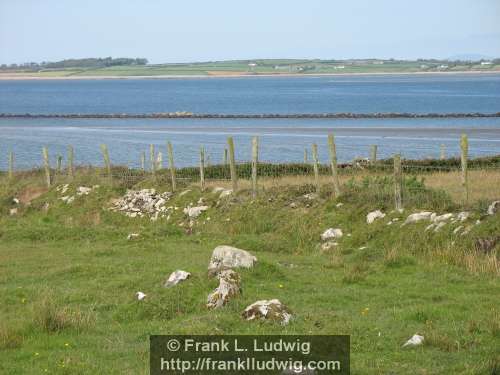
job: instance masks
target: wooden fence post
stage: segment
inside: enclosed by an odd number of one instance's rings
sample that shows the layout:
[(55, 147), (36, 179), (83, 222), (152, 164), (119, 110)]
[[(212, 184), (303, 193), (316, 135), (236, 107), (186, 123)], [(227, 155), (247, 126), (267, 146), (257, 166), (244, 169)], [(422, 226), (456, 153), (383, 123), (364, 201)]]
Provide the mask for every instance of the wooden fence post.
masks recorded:
[(205, 151), (203, 146), (201, 147), (200, 148), (200, 188), (202, 192), (205, 190), (205, 174), (204, 170), (205, 166)]
[(143, 152), (145, 151), (141, 152), (140, 159), (140, 163), (142, 171), (145, 171), (145, 152)]
[(394, 154), (394, 183), (395, 205), (395, 209), (399, 211), (403, 209), (402, 200), (402, 177), (401, 160), (401, 156), (400, 154), (396, 154), (395, 156)]
[(318, 153), (317, 146), (314, 142), (312, 145), (313, 169), (314, 169), (314, 177), (316, 189), (316, 193), (320, 193), (319, 169)]
[(162, 151), (158, 152), (156, 162), (156, 170), (161, 170), (163, 166), (163, 164)]
[(210, 154), (207, 153), (206, 156), (206, 166), (209, 167), (210, 167), (211, 163), (210, 165)]
[(68, 151), (67, 168), (67, 173), (69, 178), (72, 179), (74, 174), (74, 165), (73, 167), (74, 159), (74, 150), (72, 146), (70, 144), (68, 147), (67, 153)]
[(62, 159), (63, 159), (62, 155), (58, 154), (57, 156), (56, 163), (56, 173), (59, 175), (61, 173), (62, 169)]
[(333, 134), (329, 134), (328, 136), (328, 140), (330, 159), (331, 168), (332, 174), (335, 197), (338, 197), (340, 194), (340, 186), (338, 174), (337, 164), (336, 147)]
[(252, 138), (252, 195), (254, 199), (257, 195), (257, 179), (258, 157), (258, 136), (257, 138), (256, 136)]
[(307, 148), (305, 148), (304, 151), (304, 164), (307, 164), (308, 162), (308, 157)]
[(103, 157), (105, 169), (108, 176), (110, 178), (112, 177), (111, 172), (111, 165), (110, 161), (109, 152), (106, 144), (101, 144), (100, 146)]
[(176, 188), (176, 177), (174, 161), (173, 148), (171, 143), (167, 141), (167, 146), (168, 154), (169, 164), (171, 179), (172, 192), (175, 192)]
[(377, 145), (373, 145), (371, 146), (370, 159), (370, 163), (373, 167), (376, 164), (377, 160), (377, 150), (378, 146)]
[(445, 160), (446, 158), (446, 146), (443, 144), (441, 144), (440, 147), (440, 160)]
[(469, 200), (468, 177), (468, 170), (467, 166), (468, 160), (468, 139), (466, 134), (462, 134), (460, 143), (461, 149), (461, 182), (463, 190), (465, 204), (467, 204)]
[(11, 151), (10, 153), (9, 151), (8, 169), (8, 179), (11, 180), (13, 179), (14, 167), (14, 153)]
[(224, 148), (223, 160), (223, 164), (226, 165), (228, 164), (228, 149), (226, 148)]
[(229, 154), (230, 172), (233, 192), (236, 193), (237, 189), (237, 173), (236, 168), (235, 155), (234, 142), (232, 137), (228, 137), (227, 140), (228, 145), (229, 149)]
[(150, 169), (153, 176), (155, 176), (156, 171), (155, 160), (155, 149), (153, 144), (150, 144), (150, 165)]
[(45, 173), (46, 183), (48, 188), (50, 188), (51, 184), (50, 167), (49, 156), (47, 147), (43, 147), (42, 154), (43, 154), (43, 158)]

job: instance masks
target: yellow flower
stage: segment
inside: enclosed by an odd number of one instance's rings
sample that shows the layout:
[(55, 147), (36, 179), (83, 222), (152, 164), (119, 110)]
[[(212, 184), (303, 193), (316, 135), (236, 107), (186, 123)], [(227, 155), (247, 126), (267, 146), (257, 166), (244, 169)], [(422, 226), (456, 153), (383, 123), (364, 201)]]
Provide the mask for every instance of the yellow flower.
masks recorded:
[(34, 353), (35, 356), (39, 356), (39, 353), (37, 352)]
[(68, 347), (69, 347), (69, 343), (65, 343), (65, 346)]
[(283, 288), (283, 285), (281, 284), (279, 284), (279, 288)]

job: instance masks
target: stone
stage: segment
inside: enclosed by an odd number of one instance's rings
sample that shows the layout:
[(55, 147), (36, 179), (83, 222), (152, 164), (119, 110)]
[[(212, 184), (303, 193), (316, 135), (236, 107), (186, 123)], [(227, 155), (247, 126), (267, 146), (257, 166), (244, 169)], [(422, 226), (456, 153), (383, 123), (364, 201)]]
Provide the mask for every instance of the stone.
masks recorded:
[(413, 223), (424, 220), (430, 220), (433, 213), (428, 211), (422, 211), (422, 212), (410, 214), (407, 218), (403, 224), (404, 225), (408, 224)]
[(292, 315), (289, 309), (277, 299), (273, 299), (271, 300), (261, 300), (254, 303), (245, 308), (242, 315), (247, 321), (258, 320), (269, 320), (278, 321), (282, 325), (287, 325), (292, 317)]
[(342, 203), (337, 203), (336, 206), (338, 208), (342, 207), (344, 204)]
[(140, 235), (137, 233), (131, 233), (127, 236), (127, 240), (130, 240), (134, 239), (139, 238)]
[(77, 188), (77, 192), (76, 193), (78, 196), (87, 195), (92, 191), (92, 188), (83, 186), (81, 186)]
[(144, 293), (139, 291), (139, 292), (136, 293), (136, 296), (139, 301), (141, 301), (145, 299), (147, 295)]
[(184, 208), (183, 212), (190, 218), (196, 218), (201, 215), (202, 212), (208, 210), (209, 207), (207, 206), (197, 206), (195, 207), (188, 207)]
[(464, 227), (461, 225), (457, 227), (453, 230), (453, 234), (456, 234), (461, 231)]
[(172, 287), (178, 284), (183, 281), (187, 280), (191, 275), (189, 272), (181, 270), (177, 270), (173, 272), (172, 272), (167, 280), (164, 285), (164, 287)]
[(321, 239), (324, 241), (335, 238), (341, 238), (343, 235), (343, 233), (341, 229), (337, 228), (330, 228), (326, 230), (321, 234)]
[(10, 216), (14, 216), (18, 214), (18, 208), (11, 208), (9, 211)]
[(63, 184), (65, 185), (60, 185), (56, 187), (56, 191), (60, 193), (61, 194), (65, 194), (67, 191), (69, 187), (69, 184)]
[(13, 200), (12, 200), (14, 204), (19, 204), (20, 203), (19, 199), (14, 197)]
[(446, 224), (446, 222), (442, 222), (442, 221), (437, 223), (434, 229), (434, 232), (439, 232)]
[(252, 268), (257, 261), (257, 258), (247, 251), (229, 246), (224, 245), (220, 246), (217, 246), (213, 251), (208, 268), (209, 275), (214, 275), (221, 270), (241, 267), (244, 268)]
[(316, 193), (310, 193), (303, 195), (304, 198), (308, 200), (313, 200), (318, 198), (318, 194)]
[(440, 216), (434, 215), (436, 214), (431, 215), (431, 221), (435, 223), (444, 222), (454, 217), (455, 216), (451, 213), (446, 213), (448, 214), (438, 215)]
[(403, 343), (403, 347), (411, 346), (415, 346), (422, 345), (424, 341), (424, 336), (423, 336), (416, 334), (415, 333), (404, 345)]
[(338, 246), (338, 244), (337, 242), (329, 241), (322, 244), (321, 245), (321, 251), (324, 252), (332, 249)]
[(64, 196), (59, 199), (68, 204), (70, 204), (74, 201), (75, 197), (73, 196)]
[(219, 286), (211, 293), (207, 296), (207, 307), (211, 309), (214, 308), (218, 308), (222, 307), (227, 304), (229, 300), (241, 293), (240, 282), (240, 278), (238, 274), (234, 271), (230, 269), (226, 269), (218, 273)]
[(461, 221), (462, 222), (466, 220), (470, 217), (470, 212), (464, 211), (457, 214), (457, 220)]
[(139, 217), (148, 216), (155, 220), (161, 217), (166, 217), (169, 211), (173, 210), (173, 207), (166, 207), (166, 204), (172, 196), (171, 192), (158, 193), (153, 189), (143, 189), (135, 191), (133, 190), (128, 190), (126, 194), (120, 198), (112, 201), (111, 204), (110, 210), (121, 212), (125, 215), (132, 218)]
[(219, 199), (226, 197), (232, 194), (233, 192), (233, 190), (231, 189), (225, 189), (223, 190), (222, 190), (219, 196)]
[(495, 215), (500, 209), (500, 201), (493, 201), (488, 208), (487, 213), (489, 215)]
[(377, 210), (369, 213), (368, 213), (366, 218), (367, 224), (369, 224), (373, 223), (376, 219), (383, 218), (386, 216), (382, 211), (378, 210)]

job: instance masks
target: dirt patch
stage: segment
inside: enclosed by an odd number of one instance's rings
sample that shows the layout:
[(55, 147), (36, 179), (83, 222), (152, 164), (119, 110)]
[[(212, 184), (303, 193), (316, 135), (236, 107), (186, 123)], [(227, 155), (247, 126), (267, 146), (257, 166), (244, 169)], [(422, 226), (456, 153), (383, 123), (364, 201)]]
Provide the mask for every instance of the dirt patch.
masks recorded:
[(30, 204), (31, 201), (39, 197), (48, 191), (48, 188), (44, 187), (28, 187), (22, 191), (18, 196), (19, 201), (24, 205)]

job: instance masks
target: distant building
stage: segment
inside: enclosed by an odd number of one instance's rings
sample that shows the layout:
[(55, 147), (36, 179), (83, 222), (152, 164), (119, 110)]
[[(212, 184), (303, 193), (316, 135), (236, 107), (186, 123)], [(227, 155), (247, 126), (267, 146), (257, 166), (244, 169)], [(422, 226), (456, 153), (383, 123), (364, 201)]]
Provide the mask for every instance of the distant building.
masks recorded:
[(490, 65), (494, 64), (490, 61), (482, 61), (481, 64), (481, 65), (485, 66), (483, 65)]
[(439, 66), (439, 69), (448, 69), (448, 65), (445, 65), (443, 64)]
[(334, 66), (334, 69), (343, 69), (346, 67), (344, 65), (340, 65), (338, 66)]
[(251, 67), (255, 67), (258, 65), (255, 63), (249, 63), (248, 66)]

